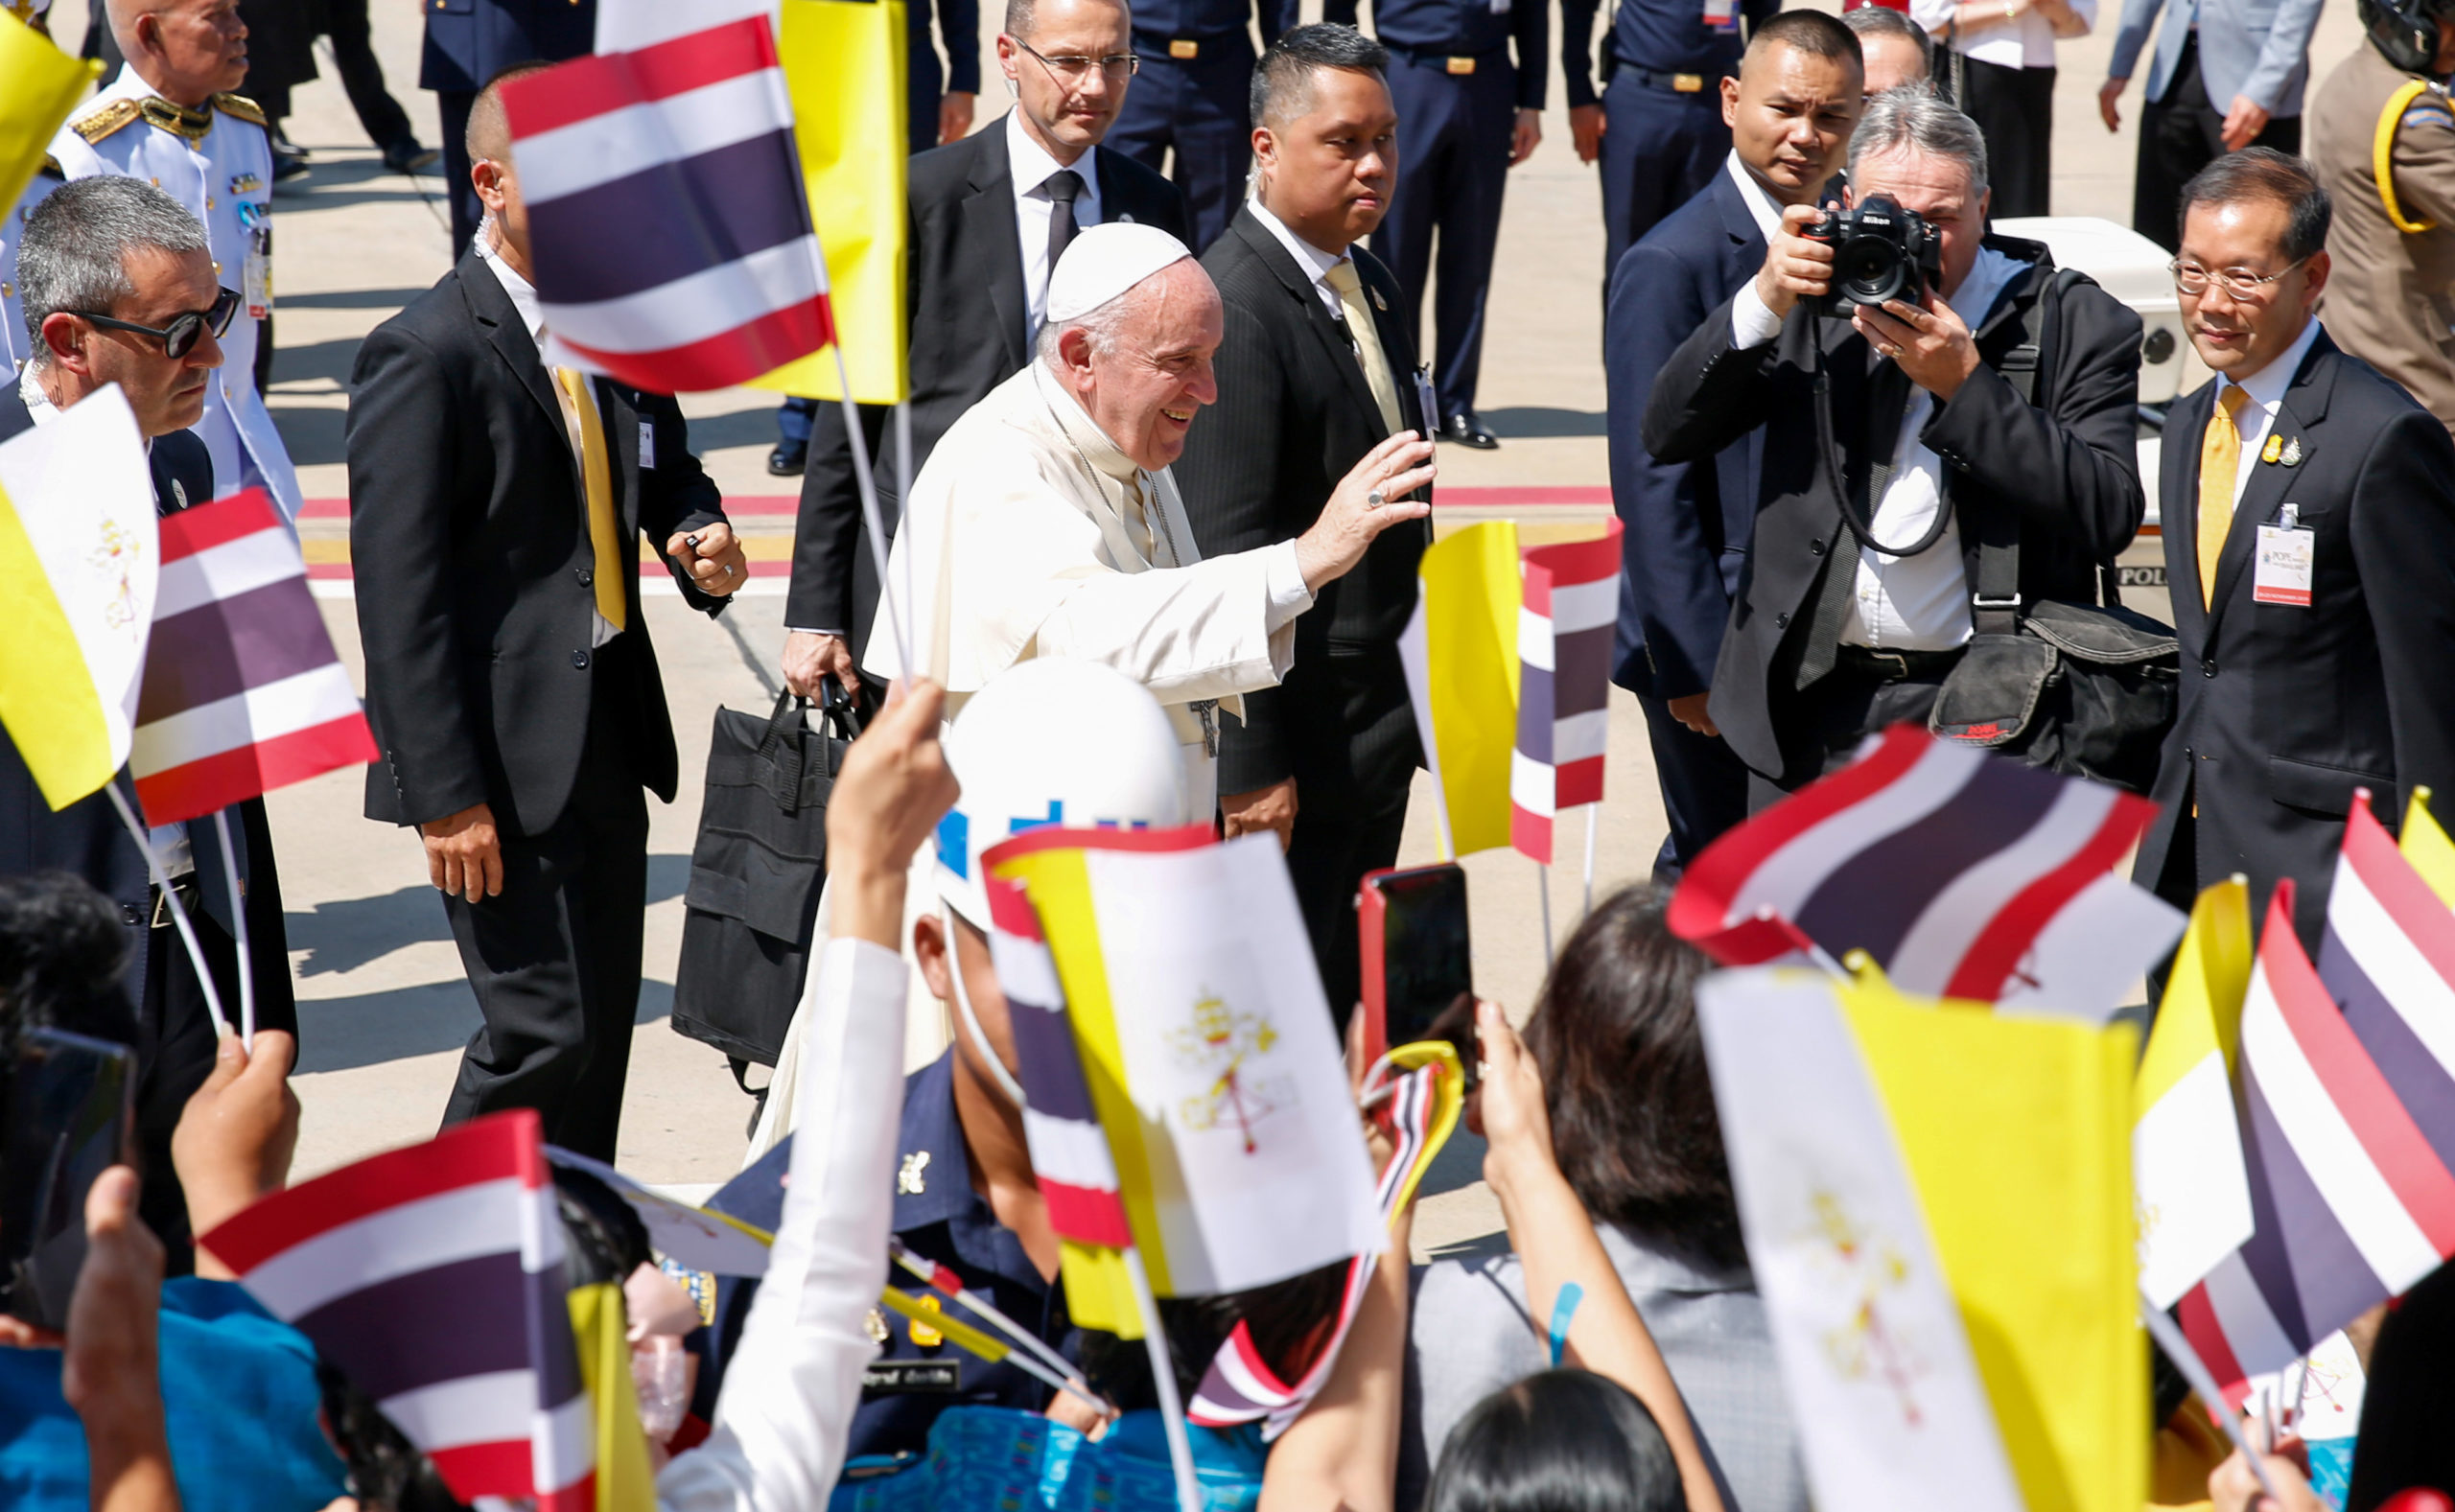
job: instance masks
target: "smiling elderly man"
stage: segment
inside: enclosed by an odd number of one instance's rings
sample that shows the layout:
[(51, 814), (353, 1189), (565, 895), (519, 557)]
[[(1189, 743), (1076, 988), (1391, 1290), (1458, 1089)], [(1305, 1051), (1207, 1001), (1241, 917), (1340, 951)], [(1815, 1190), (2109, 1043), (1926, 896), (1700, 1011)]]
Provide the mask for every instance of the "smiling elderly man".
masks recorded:
[[(948, 430), (914, 484), (906, 529), (898, 535), (870, 654), (882, 675), (899, 675), (902, 651), (893, 617), (909, 601), (914, 663), (948, 688), (948, 716), (998, 671), (1038, 655), (1063, 656), (1107, 663), (1143, 683), (1165, 707), (1187, 750), (1191, 812), (1212, 811), (1218, 709), (1241, 714), (1241, 695), (1276, 686), (1294, 661), (1294, 623), (1322, 585), (1351, 570), (1383, 529), (1426, 515), (1429, 505), (1403, 497), (1432, 479), (1431, 444), (1405, 430), (1372, 448), (1343, 478), (1313, 526), (1296, 539), (1211, 559), (1201, 557), (1171, 472), (1198, 410), (1217, 398), (1211, 361), (1223, 337), (1223, 304), (1208, 276), (1178, 239), (1148, 225), (1122, 222), (1079, 233), (1053, 272), (1037, 360), (994, 390)], [(1064, 710), (1052, 710), (1051, 738), (1062, 738)]]

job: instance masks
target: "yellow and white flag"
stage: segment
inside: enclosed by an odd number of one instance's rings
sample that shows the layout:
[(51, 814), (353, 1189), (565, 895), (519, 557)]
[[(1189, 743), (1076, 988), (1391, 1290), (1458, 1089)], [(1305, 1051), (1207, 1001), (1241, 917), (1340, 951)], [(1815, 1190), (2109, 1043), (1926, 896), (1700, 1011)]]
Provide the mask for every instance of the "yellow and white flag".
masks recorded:
[(48, 38), (0, 8), (0, 214), (15, 204), (46, 155), (47, 145), (99, 71), (99, 66), (66, 56)]
[(0, 624), (7, 624), (8, 651), (0, 657), (0, 720), (54, 810), (95, 793), (128, 761), (160, 564), (151, 477), (137, 424), (122, 393), (114, 385), (90, 396), (51, 422), (0, 445)]
[(1511, 843), (1511, 782), (1520, 679), (1519, 624), (1524, 596), (1517, 524), (1498, 520), (1465, 527), (1427, 547), (1420, 560), (1417, 604), (1399, 644), (1426, 761), (1440, 798), (1438, 817), (1445, 860)]
[(2246, 881), (2237, 877), (2207, 888), (2196, 901), (2134, 1084), (2138, 1114), (2131, 1137), (2141, 1291), (2159, 1310), (2170, 1307), (2254, 1233), (2255, 1222), (2231, 1076), (2252, 965), (2252, 930)]
[(2455, 908), (2455, 846), (2431, 811), (2432, 790), (2426, 786), (2416, 787), (2406, 812), (2398, 849), (2401, 854), (2443, 903)]

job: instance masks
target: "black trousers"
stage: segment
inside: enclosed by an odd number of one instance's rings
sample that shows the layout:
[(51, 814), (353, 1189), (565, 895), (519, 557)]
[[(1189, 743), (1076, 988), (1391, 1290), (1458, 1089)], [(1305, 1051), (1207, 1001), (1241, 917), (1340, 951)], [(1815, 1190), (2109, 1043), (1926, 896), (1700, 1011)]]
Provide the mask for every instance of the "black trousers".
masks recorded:
[(457, 895), (445, 896), (447, 916), (485, 1022), (469, 1041), (444, 1118), (446, 1126), (513, 1106), (538, 1109), (548, 1141), (609, 1162), (614, 1159), (640, 986), (646, 883), (647, 817), (644, 794), (625, 745), (636, 671), (620, 638), (596, 652), (590, 726), (573, 790), (561, 815), (540, 834), (502, 836), (504, 877), (503, 894), (473, 904)]
[(1335, 1024), (1343, 1035), (1361, 993), (1356, 897), (1364, 873), (1395, 865), (1413, 777), (1421, 756), (1402, 669), (1393, 647), (1332, 650), (1290, 690), (1314, 701), (1314, 719), (1342, 733), (1331, 749), (1298, 747), (1292, 761), (1299, 807), (1286, 859)]
[[(2230, 102), (2210, 102), (2197, 63), (2196, 34), (2186, 44), (2163, 100), (2145, 104), (2141, 115), (2136, 174), (2133, 228), (2171, 252), (2179, 251), (2178, 209), (2182, 189), (2195, 174), (2225, 153), (2220, 131)], [(2252, 143), (2298, 155), (2302, 137), (2300, 117), (2273, 118)]]
[(471, 161), (466, 146), (467, 122), (476, 95), (470, 91), (437, 91), (443, 161), (450, 214), (453, 257), (456, 263), (466, 254), (484, 212), (471, 180)]
[(1246, 178), (1251, 160), (1249, 89), (1255, 59), (1248, 35), (1241, 29), (1225, 36), (1198, 39), (1199, 57), (1181, 60), (1169, 56), (1169, 38), (1141, 33), (1134, 41), (1143, 62), (1106, 143), (1159, 173), (1173, 151), (1172, 179), (1185, 196), (1190, 216), (1193, 250), (1199, 255), (1222, 235), (1245, 198)]
[(1835, 670), (1796, 695), (1788, 711), (1782, 742), (1787, 771), (1777, 779), (1750, 770), (1748, 787), (1751, 813), (1768, 807), (1812, 780), (1850, 762), (1866, 736), (1906, 721), (1923, 726), (1933, 708), (1956, 654), (1909, 653), (1906, 662), (1844, 645)]
[(414, 144), (413, 130), (405, 110), (388, 92), (381, 66), (372, 50), (367, 0), (324, 0), (324, 18), (337, 70), (351, 105), (370, 141), (380, 149), (406, 148)]
[(1985, 141), (1992, 192), (1991, 216), (1996, 219), (2050, 215), (2049, 204), (2053, 89), (2057, 69), (2012, 67), (1963, 57), (1956, 61), (1964, 70), (1965, 89), (1960, 107), (1976, 123)]
[(1600, 164), (1605, 236), (1604, 296), (1622, 255), (1659, 222), (1706, 187), (1724, 163), (1731, 147), (1731, 132), (1720, 117), (1718, 80), (1707, 78), (1703, 89), (1678, 92), (1660, 75), (1624, 62), (1602, 94), (1606, 123)]
[[(163, 927), (147, 927), (140, 947), (146, 951), (145, 989), (138, 1009), (136, 1129), (141, 1185), (138, 1213), (166, 1247), (166, 1274), (184, 1275), (194, 1270), (193, 1239), (182, 1188), (172, 1162), (172, 1138), (186, 1103), (211, 1073), (219, 1044), (204, 992), (178, 932), (165, 918)], [(219, 994), (235, 1025), (240, 1004), (237, 950), (231, 935), (195, 903), (192, 892), (183, 897)]]
[(1399, 169), (1391, 211), (1371, 238), (1371, 248), (1395, 272), (1404, 292), (1406, 323), (1419, 358), (1428, 351), (1422, 337), (1422, 306), (1429, 291), (1434, 301), (1435, 340), (1429, 347), (1441, 420), (1474, 410), (1485, 322), (1486, 298), (1500, 229), (1516, 106), (1515, 73), (1505, 54), (1483, 57), (1473, 75), (1450, 75), (1441, 58), (1393, 58), (1387, 81), (1398, 113)]
[(1653, 881), (1673, 884), (1711, 842), (1747, 817), (1749, 811), (1747, 768), (1720, 737), (1701, 734), (1677, 721), (1665, 701), (1643, 693), (1636, 695), (1647, 721), (1649, 744), (1669, 828), (1653, 866)]

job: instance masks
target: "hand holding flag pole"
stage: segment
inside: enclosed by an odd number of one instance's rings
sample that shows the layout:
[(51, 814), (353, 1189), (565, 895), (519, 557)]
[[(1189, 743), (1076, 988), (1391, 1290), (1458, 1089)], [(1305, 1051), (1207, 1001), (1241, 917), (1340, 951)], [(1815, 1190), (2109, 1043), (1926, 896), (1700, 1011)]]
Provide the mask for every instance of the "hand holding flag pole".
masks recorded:
[(2238, 1416), (2226, 1407), (2226, 1396), (2184, 1333), (2163, 1311), (2142, 1296), (2139, 1303), (2141, 1319), (2153, 1340), (2183, 1374), (2187, 1384), (2250, 1468), (2266, 1496), (2280, 1507), (2288, 1504), (2265, 1470), (2262, 1454), (2254, 1449), (2244, 1432)]
[(214, 818), (226, 886), (231, 899), (241, 1001), (240, 1030), (245, 1047), (252, 1053), (255, 1025), (255, 1000), (249, 930), (242, 887), (238, 874), (233, 840), (227, 820), (227, 808), (215, 811)]

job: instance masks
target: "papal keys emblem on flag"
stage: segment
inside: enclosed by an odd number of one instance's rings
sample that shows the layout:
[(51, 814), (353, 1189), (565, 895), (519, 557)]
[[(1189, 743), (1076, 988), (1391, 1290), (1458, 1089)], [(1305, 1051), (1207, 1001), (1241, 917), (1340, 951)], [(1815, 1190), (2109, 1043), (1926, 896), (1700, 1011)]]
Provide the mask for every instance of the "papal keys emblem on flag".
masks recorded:
[(551, 335), (548, 362), (569, 361), (660, 394), (713, 389), (744, 383), (822, 347), (833, 339), (824, 259), (804, 193), (788, 92), (768, 20), (761, 15), (713, 27), (638, 50), (579, 58), (504, 85), (503, 96), (527, 219), (543, 323)]

